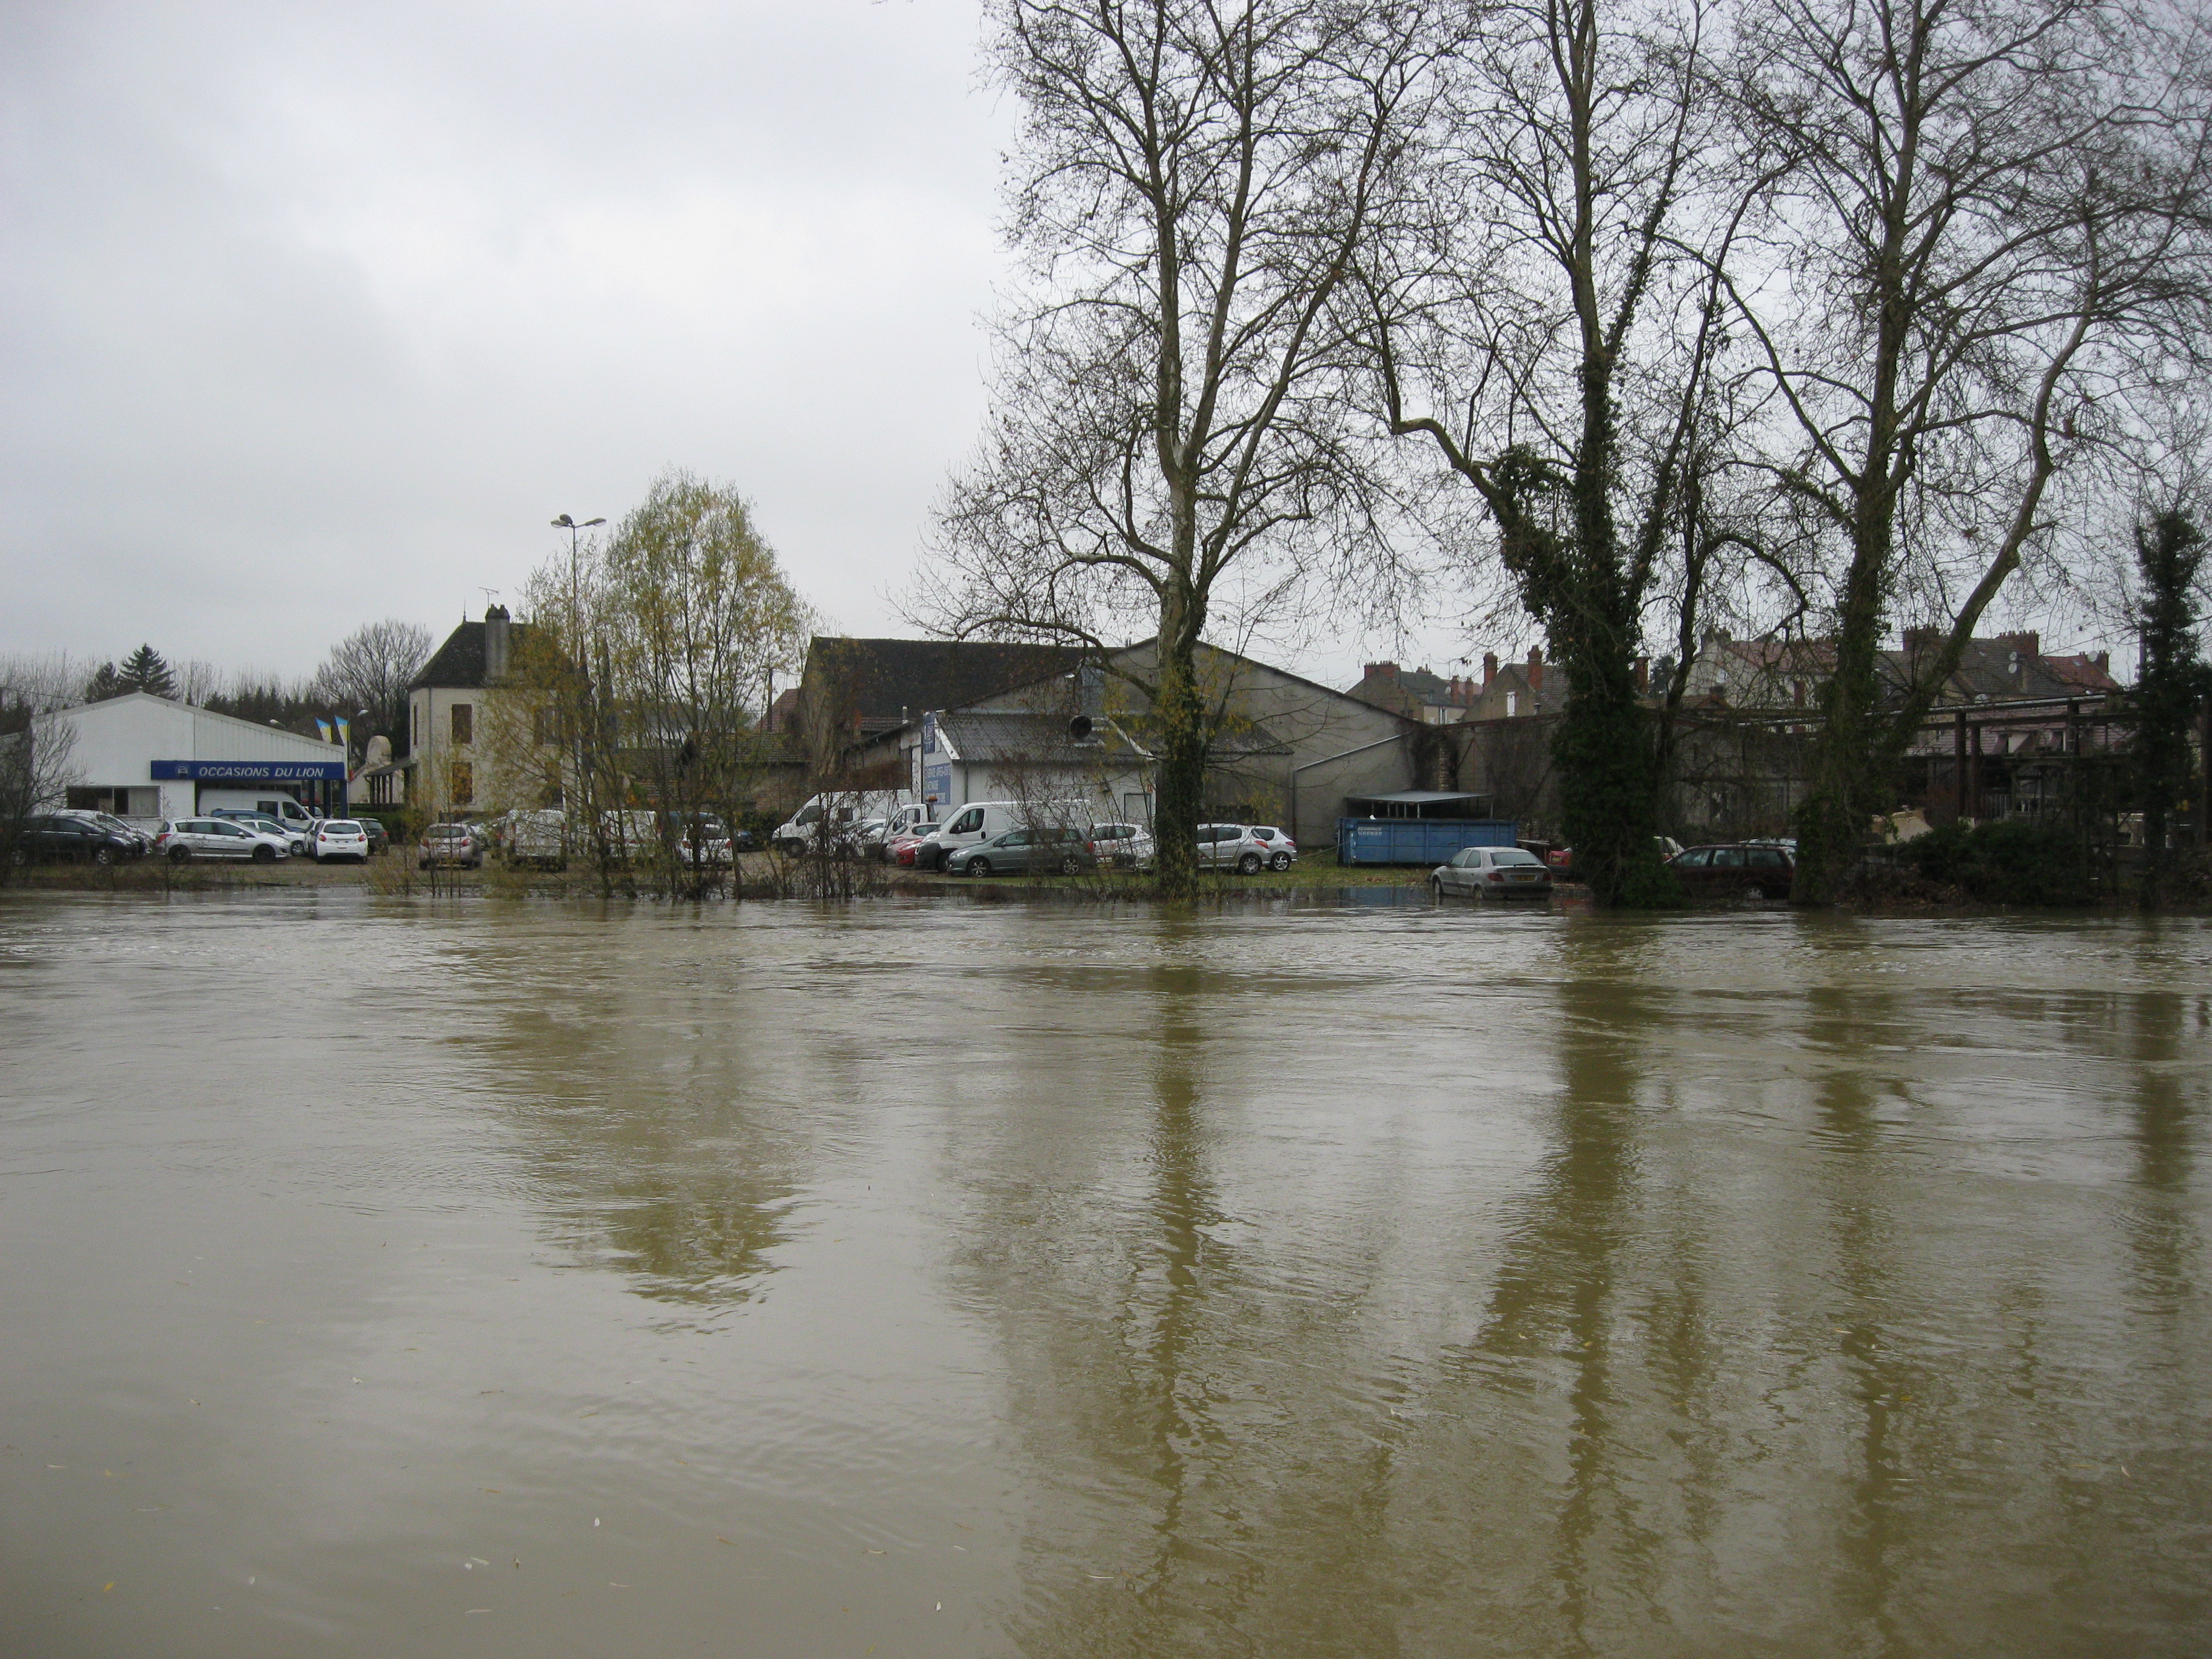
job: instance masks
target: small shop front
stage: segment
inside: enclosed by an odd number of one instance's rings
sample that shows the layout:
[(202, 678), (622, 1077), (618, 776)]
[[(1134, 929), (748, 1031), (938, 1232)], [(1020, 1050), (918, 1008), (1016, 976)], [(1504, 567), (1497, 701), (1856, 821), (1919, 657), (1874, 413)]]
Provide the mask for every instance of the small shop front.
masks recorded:
[(219, 806), (271, 807), (267, 803), (277, 795), (289, 796), (316, 815), (342, 817), (347, 809), (347, 769), (343, 763), (276, 760), (185, 760), (157, 758), (151, 762), (151, 776), (158, 782), (191, 781), (194, 788), (190, 811), (199, 811)]

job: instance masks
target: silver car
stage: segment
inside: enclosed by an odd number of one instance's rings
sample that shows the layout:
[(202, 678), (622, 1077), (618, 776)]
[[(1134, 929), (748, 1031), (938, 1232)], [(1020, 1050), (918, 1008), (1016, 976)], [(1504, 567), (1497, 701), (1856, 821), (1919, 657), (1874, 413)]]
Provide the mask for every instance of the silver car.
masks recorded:
[(1438, 900), (1449, 896), (1547, 898), (1552, 890), (1552, 872), (1535, 854), (1517, 847), (1474, 847), (1461, 849), (1449, 862), (1433, 870), (1430, 878), (1432, 892)]
[(1231, 868), (1244, 875), (1256, 874), (1264, 867), (1287, 868), (1295, 853), (1285, 836), (1278, 845), (1281, 832), (1269, 828), (1264, 835), (1253, 827), (1231, 823), (1209, 823), (1198, 826), (1197, 862), (1200, 867)]
[(155, 842), (156, 850), (179, 864), (193, 858), (231, 858), (269, 864), (289, 857), (289, 847), (285, 836), (256, 830), (246, 824), (230, 820), (207, 817), (179, 819), (164, 823)]

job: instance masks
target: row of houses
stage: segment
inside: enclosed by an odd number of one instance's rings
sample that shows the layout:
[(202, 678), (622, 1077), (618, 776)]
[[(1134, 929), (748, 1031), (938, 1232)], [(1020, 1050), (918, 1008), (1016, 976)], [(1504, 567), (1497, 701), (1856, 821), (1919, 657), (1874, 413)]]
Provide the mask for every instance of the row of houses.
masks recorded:
[[(1096, 817), (1150, 821), (1158, 744), (1148, 692), (1157, 668), (1150, 641), (1103, 653), (1042, 644), (816, 636), (798, 682), (773, 696), (759, 732), (753, 799), (732, 805), (778, 815), (822, 786), (898, 790), (946, 810), (981, 799), (1080, 803)], [(1304, 843), (1328, 842), (1343, 816), (1513, 817), (1542, 832), (1557, 816), (1549, 739), (1565, 695), (1538, 651), (1461, 678), (1377, 661), (1346, 692), (1246, 656), (1209, 646), (1200, 652), (1198, 674), (1214, 729), (1205, 801), (1210, 817), (1281, 823)], [(394, 761), (382, 738), (358, 759), (337, 746), (140, 694), (70, 713), (76, 754), (69, 803), (151, 816), (190, 812), (202, 787), (278, 787), (325, 810), (416, 805), (466, 817), (556, 802), (559, 766), (516, 763), (514, 734), (531, 727), (501, 701), (520, 696), (507, 672), (530, 627), (495, 605), (452, 632), (410, 685), (405, 756)], [(2045, 655), (2032, 632), (1972, 641), (1912, 750), (1899, 799), (1942, 817), (2039, 811), (2052, 793), (2051, 766), (2112, 742), (2106, 699), (2119, 689), (2103, 655)], [(1690, 665), (1680, 715), (1674, 821), (1682, 828), (1771, 834), (1785, 827), (1802, 781), (1809, 719), (1833, 655), (1824, 641), (1741, 641), (1713, 630)], [(1899, 688), (1921, 667), (1935, 636), (1910, 634), (1881, 670)], [(1664, 659), (1638, 672), (1655, 706), (1675, 665)]]

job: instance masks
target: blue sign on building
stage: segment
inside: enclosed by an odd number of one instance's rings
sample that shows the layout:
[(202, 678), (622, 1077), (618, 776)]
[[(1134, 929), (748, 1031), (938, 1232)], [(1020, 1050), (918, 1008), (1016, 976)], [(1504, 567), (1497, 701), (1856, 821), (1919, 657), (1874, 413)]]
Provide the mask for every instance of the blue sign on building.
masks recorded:
[(348, 775), (344, 762), (234, 761), (155, 760), (151, 763), (151, 777), (155, 780), (195, 779), (203, 781), (271, 782), (344, 781)]

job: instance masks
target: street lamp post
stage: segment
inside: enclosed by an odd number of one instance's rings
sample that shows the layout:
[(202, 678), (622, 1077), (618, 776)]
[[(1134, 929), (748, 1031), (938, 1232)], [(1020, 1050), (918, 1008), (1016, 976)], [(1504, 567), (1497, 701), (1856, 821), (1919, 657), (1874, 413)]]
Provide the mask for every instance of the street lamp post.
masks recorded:
[[(586, 776), (591, 761), (588, 748), (590, 726), (595, 723), (587, 666), (577, 670), (583, 681), (583, 693), (577, 713), (579, 729), (573, 734), (574, 775), (573, 782), (583, 799), (577, 804), (590, 811), (593, 798)], [(581, 634), (580, 601), (578, 564), (578, 549), (580, 529), (602, 526), (607, 521), (602, 515), (579, 523), (565, 512), (550, 521), (554, 527), (568, 529), (571, 538), (571, 646), (579, 665), (588, 664)], [(601, 862), (604, 870), (604, 845), (600, 845)], [(599, 842), (600, 836), (595, 833), (593, 841)]]

